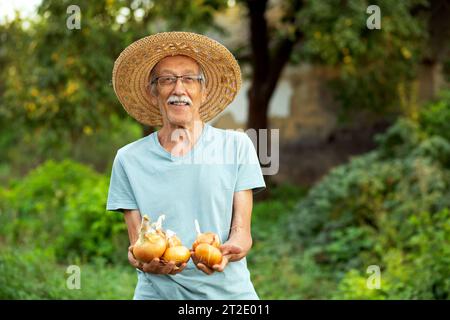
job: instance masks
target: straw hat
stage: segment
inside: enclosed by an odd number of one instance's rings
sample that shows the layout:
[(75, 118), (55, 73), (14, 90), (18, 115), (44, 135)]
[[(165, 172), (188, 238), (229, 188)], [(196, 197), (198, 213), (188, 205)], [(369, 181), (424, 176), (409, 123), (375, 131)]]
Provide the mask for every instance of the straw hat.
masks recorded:
[(207, 97), (204, 104), (200, 106), (199, 112), (202, 120), (206, 122), (212, 119), (232, 102), (241, 86), (241, 74), (239, 65), (229, 50), (221, 44), (203, 35), (187, 32), (164, 32), (142, 38), (129, 45), (120, 55), (115, 62), (113, 70), (112, 81), (114, 90), (119, 100), (127, 112), (141, 123), (154, 126), (162, 126), (162, 116), (158, 106), (151, 103), (150, 96), (150, 70), (162, 59), (167, 56), (182, 55), (191, 57), (199, 63), (203, 69), (206, 80)]

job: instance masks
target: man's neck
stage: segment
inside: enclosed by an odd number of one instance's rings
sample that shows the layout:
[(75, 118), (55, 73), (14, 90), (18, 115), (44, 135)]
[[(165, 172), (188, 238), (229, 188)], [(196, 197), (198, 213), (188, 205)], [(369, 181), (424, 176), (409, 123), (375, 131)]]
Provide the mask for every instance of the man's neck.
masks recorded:
[(201, 121), (194, 121), (193, 123), (185, 126), (181, 126), (169, 124), (165, 124), (157, 133), (158, 139), (160, 143), (163, 148), (177, 156), (182, 156), (190, 151), (197, 141), (201, 135), (203, 131), (205, 123)]

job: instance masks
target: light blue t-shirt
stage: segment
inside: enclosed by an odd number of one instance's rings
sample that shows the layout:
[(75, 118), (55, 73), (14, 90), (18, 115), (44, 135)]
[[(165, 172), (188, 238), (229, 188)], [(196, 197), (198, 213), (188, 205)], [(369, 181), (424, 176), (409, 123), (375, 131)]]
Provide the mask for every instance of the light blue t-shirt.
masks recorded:
[[(106, 210), (116, 211), (122, 209), (139, 209), (142, 214), (147, 214), (153, 222), (163, 213), (166, 217), (163, 223), (163, 228), (172, 230), (178, 235), (185, 246), (190, 248), (196, 237), (194, 219), (198, 220), (202, 232), (213, 232), (218, 234), (222, 243), (228, 239), (232, 220), (232, 208), (234, 192), (251, 189), (255, 193), (265, 188), (265, 183), (254, 146), (250, 138), (243, 132), (218, 129), (205, 123), (200, 136), (192, 149), (182, 157), (174, 156), (160, 145), (156, 132), (127, 145), (118, 150), (113, 165)], [(156, 275), (138, 271), (138, 281), (134, 299), (259, 299), (251, 282), (245, 258), (239, 261), (229, 263), (223, 272), (216, 272), (212, 275), (207, 275), (196, 268), (191, 259), (185, 269), (177, 275)]]

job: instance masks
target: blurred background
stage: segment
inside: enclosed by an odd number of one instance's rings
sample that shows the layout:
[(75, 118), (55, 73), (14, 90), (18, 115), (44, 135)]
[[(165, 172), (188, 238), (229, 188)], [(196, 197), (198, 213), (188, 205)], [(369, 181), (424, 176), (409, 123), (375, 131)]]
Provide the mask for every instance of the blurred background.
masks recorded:
[[(445, 0), (364, 1), (360, 0), (257, 0), (136, 0), (60, 1), (52, 0), (0, 1), (0, 299), (131, 299), (137, 279), (135, 271), (127, 262), (128, 235), (122, 215), (105, 211), (111, 166), (117, 149), (157, 129), (142, 126), (127, 115), (116, 98), (111, 85), (113, 63), (121, 51), (133, 41), (153, 33), (165, 31), (191, 31), (205, 34), (223, 43), (235, 54), (243, 71), (243, 87), (235, 101), (210, 124), (220, 128), (280, 129), (278, 174), (265, 177), (268, 188), (255, 198), (252, 229), (254, 245), (247, 259), (255, 288), (262, 299), (450, 299), (450, 3)], [(81, 289), (70, 290), (67, 286), (69, 264), (81, 267)], [(369, 29), (366, 23), (372, 14), (366, 11), (369, 5), (379, 5), (381, 29)], [(377, 289), (371, 285), (370, 265), (380, 269), (382, 279)], [(75, 16), (80, 22), (80, 28), (70, 29), (67, 22)], [(78, 5), (81, 16), (68, 9), (69, 5)]]

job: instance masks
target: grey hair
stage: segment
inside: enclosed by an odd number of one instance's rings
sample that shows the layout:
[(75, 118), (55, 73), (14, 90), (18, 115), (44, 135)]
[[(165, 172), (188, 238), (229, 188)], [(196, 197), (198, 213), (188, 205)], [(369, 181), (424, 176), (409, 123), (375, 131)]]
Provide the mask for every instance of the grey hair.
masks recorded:
[[(149, 88), (150, 86), (150, 91), (152, 95), (156, 96), (157, 94), (157, 90), (156, 82), (155, 80), (157, 76), (155, 71), (157, 64), (152, 68), (152, 69), (150, 73), (150, 81), (148, 84)], [(205, 74), (201, 65), (196, 61), (200, 71), (199, 74), (201, 77), (200, 83), (203, 90), (206, 87), (207, 81)]]

